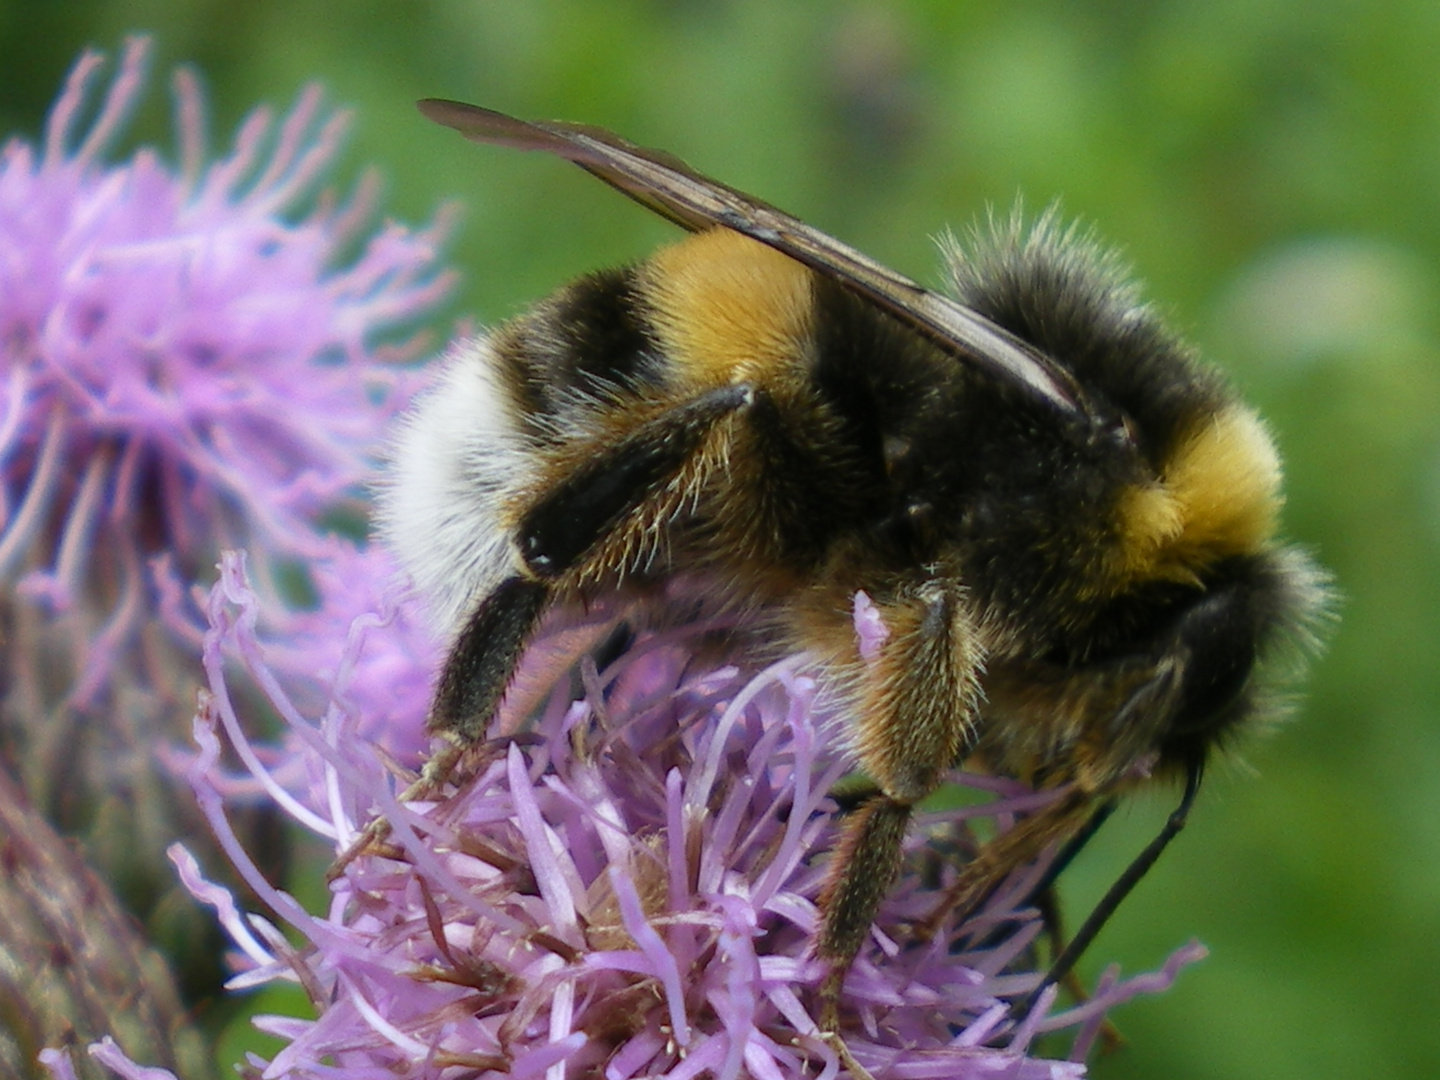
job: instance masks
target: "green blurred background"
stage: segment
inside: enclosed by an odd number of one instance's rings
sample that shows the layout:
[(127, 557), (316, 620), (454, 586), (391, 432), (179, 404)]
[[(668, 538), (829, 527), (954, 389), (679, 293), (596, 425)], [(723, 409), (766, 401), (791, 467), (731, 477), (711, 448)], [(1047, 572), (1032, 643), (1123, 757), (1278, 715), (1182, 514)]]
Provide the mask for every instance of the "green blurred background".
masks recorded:
[[(193, 62), (208, 84), (214, 145), (222, 148), (253, 103), (285, 106), (309, 79), (357, 112), (344, 178), (373, 162), (387, 181), (386, 212), (416, 224), (449, 199), (466, 207), (452, 255), (466, 276), (446, 319), (504, 317), (583, 269), (640, 256), (672, 231), (578, 172), (543, 158), (474, 147), (420, 119), (411, 102), (430, 94), (470, 100), (524, 116), (583, 119), (678, 153), (700, 168), (791, 210), (897, 268), (934, 282), (933, 233), (1024, 195), (1033, 209), (1056, 199), (1124, 249), (1158, 303), (1268, 414), (1289, 462), (1288, 529), (1333, 571), (1345, 596), (1342, 622), (1296, 722), (1247, 748), (1243, 767), (1217, 769), (1190, 828), (1090, 951), (1086, 979), (1112, 958), (1128, 972), (1151, 968), (1193, 935), (1213, 950), (1170, 994), (1134, 1003), (1115, 1016), (1131, 1045), (1093, 1064), (1097, 1078), (1433, 1077), (1440, 1069), (1440, 612), (1440, 330), (1432, 313), (1440, 277), (1440, 5), (1431, 0), (1084, 2), (1004, 0), (825, 3), (740, 0), (341, 3), (160, 0), (108, 3), (0, 1), (0, 131), (34, 134), (65, 72), (83, 45), (115, 52), (127, 31), (156, 34), (152, 85), (135, 136), (172, 148), (166, 76), (175, 62)], [(1159, 824), (1172, 797), (1135, 802), (1091, 848), (1063, 883), (1071, 912), (1083, 911)]]

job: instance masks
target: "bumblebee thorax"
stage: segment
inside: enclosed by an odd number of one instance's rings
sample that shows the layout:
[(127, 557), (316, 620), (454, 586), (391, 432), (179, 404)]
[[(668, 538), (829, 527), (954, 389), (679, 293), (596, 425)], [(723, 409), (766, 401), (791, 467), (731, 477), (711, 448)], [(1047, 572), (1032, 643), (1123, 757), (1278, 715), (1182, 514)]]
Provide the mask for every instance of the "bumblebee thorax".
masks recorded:
[(1253, 411), (1236, 404), (1193, 425), (1153, 478), (1125, 486), (1115, 504), (1115, 527), (1109, 555), (1094, 586), (1098, 595), (1117, 595), (1152, 582), (1200, 583), (1209, 567), (1230, 557), (1261, 553), (1271, 544), (1277, 528), (1280, 505), (1280, 463), (1269, 436)]

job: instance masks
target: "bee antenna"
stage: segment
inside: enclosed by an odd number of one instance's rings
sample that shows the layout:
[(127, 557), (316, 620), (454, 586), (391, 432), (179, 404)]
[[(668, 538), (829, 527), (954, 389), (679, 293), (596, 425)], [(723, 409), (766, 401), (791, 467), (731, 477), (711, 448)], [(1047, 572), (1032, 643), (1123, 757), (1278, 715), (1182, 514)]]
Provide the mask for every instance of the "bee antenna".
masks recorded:
[[(1011, 1013), (1016, 1022), (1028, 1015), (1046, 989), (1064, 979), (1127, 896), (1151, 868), (1168, 845), (1183, 829), (1200, 787), (1204, 768), (1203, 759), (1197, 756), (1187, 764), (1185, 788), (1179, 803), (1169, 816), (1158, 834), (1129, 865), (1102, 898), (1053, 964), (1043, 981)], [(1109, 815), (1103, 806), (1074, 840), (1088, 840), (1098, 827), (1095, 821)], [(1057, 859), (1057, 863), (1073, 858), (1073, 840)], [(1052, 873), (1046, 873), (1047, 881), (1053, 881)]]

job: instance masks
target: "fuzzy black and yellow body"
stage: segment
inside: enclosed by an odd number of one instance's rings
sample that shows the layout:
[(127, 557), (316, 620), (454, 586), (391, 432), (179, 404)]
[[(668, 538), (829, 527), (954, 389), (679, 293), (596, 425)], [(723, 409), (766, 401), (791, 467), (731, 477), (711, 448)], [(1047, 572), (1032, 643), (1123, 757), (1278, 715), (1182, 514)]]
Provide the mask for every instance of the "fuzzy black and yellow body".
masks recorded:
[[(836, 962), (825, 1008), (832, 1020), (840, 982), (894, 876), (910, 808), (966, 759), (1065, 793), (982, 850), (949, 900), (970, 911), (1016, 867), (1080, 829), (1095, 808), (1152, 774), (1197, 777), (1207, 755), (1266, 708), (1263, 660), (1305, 634), (1324, 603), (1323, 577), (1303, 555), (1277, 540), (1281, 472), (1270, 438), (1255, 414), (1163, 328), (1094, 243), (1046, 217), (1027, 231), (1016, 219), (994, 228), (967, 253), (948, 247), (954, 297), (927, 292), (764, 204), (600, 132), (561, 125), (532, 125), (456, 103), (424, 103), (428, 113), (477, 139), (556, 151), (695, 232), (636, 266), (589, 275), (459, 351), (402, 429), (384, 502), (384, 531), (455, 640), (438, 689), (431, 725), (462, 740), (480, 739), (528, 640), (547, 608), (627, 586), (642, 590), (684, 573), (706, 583), (719, 602), (750, 612), (780, 648), (808, 651), (852, 718), (852, 752), (879, 792), (850, 815), (827, 894), (820, 952)], [(857, 592), (869, 596), (889, 633), (874, 656), (861, 657), (851, 617)]]

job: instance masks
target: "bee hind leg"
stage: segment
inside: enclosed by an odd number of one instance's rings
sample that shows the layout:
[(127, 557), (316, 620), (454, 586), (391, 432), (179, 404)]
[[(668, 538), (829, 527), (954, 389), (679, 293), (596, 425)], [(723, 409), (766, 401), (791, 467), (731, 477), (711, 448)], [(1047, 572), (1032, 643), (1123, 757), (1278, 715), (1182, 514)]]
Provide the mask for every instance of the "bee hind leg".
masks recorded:
[(505, 580), (478, 605), (452, 646), (443, 668), (429, 720), (430, 730), (445, 733), (462, 746), (479, 741), (495, 711), (546, 606), (550, 590), (545, 582), (515, 576)]
[(515, 536), (524, 571), (505, 580), (480, 602), (455, 641), (443, 669), (429, 723), (432, 731), (445, 732), (464, 744), (481, 739), (554, 592), (573, 571), (585, 569), (603, 540), (624, 528), (627, 520), (680, 472), (718, 420), (750, 402), (754, 393), (745, 385), (733, 385), (703, 393), (638, 426), (614, 444), (598, 448), (524, 513)]

